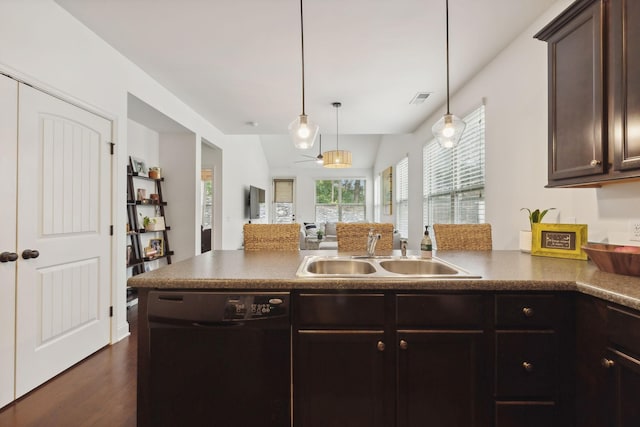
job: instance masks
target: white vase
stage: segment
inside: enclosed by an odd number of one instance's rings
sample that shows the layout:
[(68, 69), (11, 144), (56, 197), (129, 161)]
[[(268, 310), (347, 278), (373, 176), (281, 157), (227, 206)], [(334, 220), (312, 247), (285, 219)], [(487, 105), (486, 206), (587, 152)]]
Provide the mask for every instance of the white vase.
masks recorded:
[(529, 253), (531, 252), (532, 240), (532, 232), (528, 230), (521, 230), (519, 236), (519, 245), (520, 251), (525, 253)]

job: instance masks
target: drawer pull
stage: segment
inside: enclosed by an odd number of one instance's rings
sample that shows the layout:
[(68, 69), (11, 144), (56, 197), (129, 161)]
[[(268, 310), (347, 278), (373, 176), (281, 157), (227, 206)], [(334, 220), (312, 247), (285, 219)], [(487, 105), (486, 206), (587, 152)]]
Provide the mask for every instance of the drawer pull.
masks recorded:
[(401, 350), (407, 350), (408, 346), (408, 344), (406, 340), (400, 340), (400, 344), (399, 345)]
[(532, 372), (534, 368), (532, 363), (525, 361), (522, 364), (523, 369), (527, 372)]
[(535, 313), (533, 308), (528, 307), (524, 307), (522, 310), (523, 315), (528, 318), (529, 318), (533, 317)]
[(592, 161), (591, 159), (590, 166), (595, 167), (600, 165), (603, 163), (600, 160), (594, 159)]
[(607, 369), (613, 368), (615, 366), (615, 362), (612, 360), (607, 358), (603, 358), (601, 362), (602, 366)]
[(385, 351), (385, 349), (386, 347), (384, 342), (382, 341), (378, 341), (377, 344), (377, 350), (381, 352)]

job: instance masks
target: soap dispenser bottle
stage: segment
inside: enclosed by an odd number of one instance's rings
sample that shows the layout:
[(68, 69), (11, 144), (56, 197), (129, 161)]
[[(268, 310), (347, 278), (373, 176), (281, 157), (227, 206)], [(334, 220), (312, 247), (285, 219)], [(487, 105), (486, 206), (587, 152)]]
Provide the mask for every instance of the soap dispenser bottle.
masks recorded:
[(424, 236), (421, 241), (421, 257), (424, 258), (432, 258), (432, 241), (429, 235), (429, 226), (427, 225), (426, 224), (425, 229)]

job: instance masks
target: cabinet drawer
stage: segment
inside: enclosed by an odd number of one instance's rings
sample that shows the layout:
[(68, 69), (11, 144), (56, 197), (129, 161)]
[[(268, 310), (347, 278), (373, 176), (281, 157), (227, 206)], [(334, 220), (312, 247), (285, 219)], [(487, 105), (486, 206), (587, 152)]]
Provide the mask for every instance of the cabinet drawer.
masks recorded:
[(448, 327), (483, 328), (486, 310), (484, 299), (481, 295), (427, 295), (407, 294), (397, 296), (397, 323), (399, 327)]
[(550, 295), (498, 295), (496, 298), (496, 327), (542, 328), (554, 328), (561, 316), (562, 307), (561, 302), (556, 296)]
[(496, 418), (495, 427), (551, 427), (560, 426), (555, 422), (556, 414), (556, 408), (553, 402), (530, 402), (524, 403), (502, 402), (496, 402)]
[(620, 346), (638, 356), (640, 355), (640, 314), (636, 312), (625, 311), (609, 306), (607, 309), (607, 334), (609, 339), (612, 343)]
[(385, 325), (384, 294), (300, 294), (297, 299), (298, 303), (294, 313), (299, 327), (338, 327), (342, 328), (357, 327), (381, 328)]
[(496, 395), (503, 397), (547, 397), (556, 395), (558, 380), (558, 364), (556, 336), (554, 332), (497, 332), (496, 337)]

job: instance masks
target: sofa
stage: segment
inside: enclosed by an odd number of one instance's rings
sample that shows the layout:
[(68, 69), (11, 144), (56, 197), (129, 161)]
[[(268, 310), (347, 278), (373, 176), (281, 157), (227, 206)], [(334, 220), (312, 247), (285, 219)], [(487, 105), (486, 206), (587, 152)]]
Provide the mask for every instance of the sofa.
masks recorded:
[[(305, 223), (301, 224), (300, 229), (299, 242), (301, 250), (316, 249), (333, 249), (337, 250), (337, 239), (336, 222), (329, 222), (327, 223)], [(393, 249), (400, 249), (401, 243), (401, 239), (400, 234), (394, 231), (393, 238)], [(323, 230), (323, 239), (318, 243), (314, 242), (311, 246), (308, 242), (308, 237), (315, 240), (318, 230)]]

